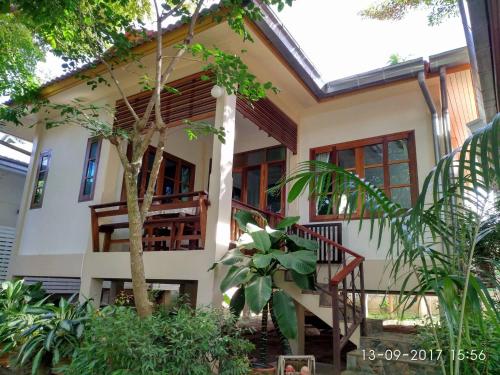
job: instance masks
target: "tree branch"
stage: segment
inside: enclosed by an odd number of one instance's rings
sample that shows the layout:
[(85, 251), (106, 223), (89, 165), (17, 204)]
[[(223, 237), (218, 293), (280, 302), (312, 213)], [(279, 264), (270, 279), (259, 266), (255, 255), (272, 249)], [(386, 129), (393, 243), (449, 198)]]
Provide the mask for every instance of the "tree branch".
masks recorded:
[(128, 109), (134, 118), (135, 122), (134, 124), (134, 128), (139, 121), (140, 119), (135, 111), (131, 105), (127, 97), (123, 91), (118, 81), (118, 80), (114, 74), (113, 70), (108, 62), (106, 62), (104, 58), (100, 57), (100, 61), (105, 65), (115, 85), (126, 105)]
[(179, 49), (177, 53), (173, 56), (171, 61), (167, 68), (163, 74), (161, 80), (161, 86), (164, 86), (168, 80), (175, 66), (175, 64), (182, 56), (186, 51), (186, 47), (191, 44), (192, 40), (194, 36), (194, 32), (195, 26), (199, 17), (200, 12), (204, 2), (204, 0), (199, 0), (197, 4), (196, 8), (192, 16), (188, 32), (184, 40), (183, 47)]
[(148, 185), (144, 197), (141, 208), (141, 217), (143, 224), (145, 220), (147, 213), (151, 206), (158, 175), (163, 157), (163, 153), (165, 144), (166, 136), (166, 130), (164, 127), (160, 132), (160, 138), (157, 146), (153, 163), (149, 177)]
[(110, 142), (110, 143), (114, 145), (118, 153), (121, 163), (125, 170), (130, 170), (131, 166), (131, 165), (128, 159), (125, 151), (123, 150), (122, 143), (116, 136), (112, 136), (108, 138)]

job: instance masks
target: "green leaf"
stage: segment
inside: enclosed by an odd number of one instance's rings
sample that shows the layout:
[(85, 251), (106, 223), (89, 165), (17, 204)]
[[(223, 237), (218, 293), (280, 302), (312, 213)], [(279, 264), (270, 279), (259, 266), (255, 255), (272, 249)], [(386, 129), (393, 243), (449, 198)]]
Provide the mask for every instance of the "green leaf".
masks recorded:
[(234, 249), (230, 250), (217, 262), (209, 269), (209, 271), (214, 269), (218, 263), (230, 266), (241, 262), (245, 260), (246, 258), (237, 247)]
[(296, 180), (289, 192), (288, 197), (288, 202), (290, 203), (297, 199), (311, 179), (312, 175), (306, 175)]
[(244, 267), (232, 266), (228, 271), (225, 277), (221, 282), (220, 287), (221, 292), (224, 292), (233, 287), (242, 284), (246, 279), (250, 270), (248, 267)]
[(273, 258), (273, 254), (260, 254), (258, 253), (253, 256), (252, 261), (253, 259), (253, 264), (258, 268), (264, 268), (268, 267), (270, 263)]
[(291, 234), (287, 237), (292, 241), (300, 248), (308, 250), (314, 251), (318, 250), (319, 246), (318, 242), (314, 240), (311, 240)]
[(269, 300), (271, 296), (272, 290), (272, 281), (271, 276), (257, 276), (245, 287), (245, 298), (248, 305), (251, 311), (257, 314), (261, 312), (263, 308)]
[(279, 326), (279, 328), (283, 335), (289, 339), (295, 339), (297, 336), (297, 318), (295, 306), (293, 301), (291, 297), (283, 291), (278, 291), (273, 293), (273, 311)]
[(305, 275), (311, 274), (315, 272), (316, 266), (316, 255), (314, 252), (306, 250), (301, 250), (293, 252), (287, 253), (278, 250), (274, 250), (272, 253), (273, 255), (283, 267), (289, 270), (293, 270), (300, 274)]
[(276, 229), (285, 229), (295, 224), (300, 220), (300, 216), (293, 216), (291, 217), (286, 217), (279, 222), (276, 226)]
[(241, 230), (246, 231), (248, 222), (249, 223), (253, 224), (257, 224), (253, 213), (246, 211), (240, 210), (242, 211), (239, 211), (234, 214), (234, 218), (236, 221)]
[(314, 290), (314, 279), (312, 275), (306, 275), (298, 273), (294, 270), (290, 270), (292, 277), (293, 280), (298, 287), (303, 290)]
[(250, 223), (248, 223), (247, 226), (248, 231), (253, 240), (255, 248), (262, 251), (267, 252), (271, 247), (271, 242), (269, 234), (264, 230), (257, 226)]
[(231, 313), (235, 316), (239, 318), (244, 307), (245, 303), (245, 289), (244, 287), (240, 287), (234, 294), (231, 299), (229, 306)]

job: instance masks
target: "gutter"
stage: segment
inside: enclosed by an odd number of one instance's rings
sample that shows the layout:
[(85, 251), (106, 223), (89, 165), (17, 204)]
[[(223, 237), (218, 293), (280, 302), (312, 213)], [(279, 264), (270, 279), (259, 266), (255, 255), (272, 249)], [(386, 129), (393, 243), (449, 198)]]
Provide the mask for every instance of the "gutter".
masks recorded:
[(442, 124), (445, 150), (445, 154), (449, 154), (452, 150), (451, 139), (450, 118), (449, 116), (448, 101), (447, 89), (446, 76), (446, 67), (442, 66), (439, 71), (440, 81), (441, 100), (442, 114)]
[(435, 164), (437, 164), (441, 156), (441, 149), (439, 140), (440, 128), (439, 117), (433, 100), (427, 86), (425, 78), (425, 72), (421, 70), (418, 74), (417, 79), (423, 95), (429, 109), (431, 113), (432, 118), (432, 122), (433, 140), (435, 160)]

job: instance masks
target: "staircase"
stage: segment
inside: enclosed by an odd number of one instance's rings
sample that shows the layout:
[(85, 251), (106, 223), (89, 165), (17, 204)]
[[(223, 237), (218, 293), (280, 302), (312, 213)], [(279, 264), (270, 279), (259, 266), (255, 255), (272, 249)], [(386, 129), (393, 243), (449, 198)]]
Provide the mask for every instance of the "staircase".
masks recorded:
[[(424, 375), (437, 375), (441, 374), (440, 368), (436, 362), (428, 359), (418, 359), (418, 354), (420, 349), (416, 343), (414, 335), (401, 333), (388, 332), (384, 332), (381, 320), (368, 320), (366, 334), (360, 338), (360, 344), (357, 350), (352, 351), (347, 354), (347, 369), (341, 375), (411, 375), (415, 374)], [(398, 359), (394, 356), (399, 350), (400, 355)], [(370, 358), (370, 355), (376, 355), (376, 358)]]
[[(341, 351), (351, 339), (356, 342), (359, 336), (365, 332), (365, 300), (363, 264), (364, 260), (362, 256), (306, 226), (295, 224), (289, 230), (290, 234), (317, 241), (320, 249), (315, 279), (315, 291), (302, 291), (288, 279), (284, 271), (275, 277), (275, 282), (300, 304), (317, 316), (332, 328), (333, 344), (333, 375), (341, 375)], [(238, 210), (252, 211), (259, 214), (254, 216), (257, 222), (264, 221), (259, 216), (265, 218), (270, 227), (275, 227), (277, 223), (283, 219), (281, 215), (256, 209), (243, 203), (233, 200), (232, 208), (233, 216)], [(241, 233), (236, 222), (232, 219), (231, 228), (231, 239), (236, 240)]]

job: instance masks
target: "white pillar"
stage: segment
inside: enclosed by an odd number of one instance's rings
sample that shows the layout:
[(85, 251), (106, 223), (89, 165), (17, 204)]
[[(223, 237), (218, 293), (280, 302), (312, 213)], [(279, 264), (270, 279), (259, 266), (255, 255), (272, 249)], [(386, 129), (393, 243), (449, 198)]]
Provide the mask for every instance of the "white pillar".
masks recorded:
[[(225, 143), (220, 142), (217, 136), (213, 136), (212, 159), (212, 166), (210, 178), (209, 193), (210, 205), (208, 211), (205, 247), (209, 262), (213, 262), (221, 257), (228, 249), (230, 238), (230, 229), (232, 194), (232, 169), (234, 148), (235, 132), (236, 97), (225, 92), (217, 98), (215, 120), (215, 127), (225, 129)], [(217, 269), (209, 273), (209, 280), (205, 277), (198, 282), (198, 301), (202, 302), (210, 299), (213, 305), (217, 307), (222, 303), (222, 296), (219, 290), (219, 282), (225, 270)], [(211, 294), (209, 298), (207, 293)]]
[(294, 355), (305, 355), (305, 310), (303, 306), (296, 302), (295, 301), (295, 306), (297, 317), (297, 336), (295, 340), (290, 340), (290, 344), (292, 351)]
[(82, 302), (88, 299), (92, 301), (92, 303), (95, 307), (99, 307), (101, 302), (101, 298), (103, 281), (102, 279), (93, 278), (88, 275), (82, 275), (81, 280), (79, 299)]

